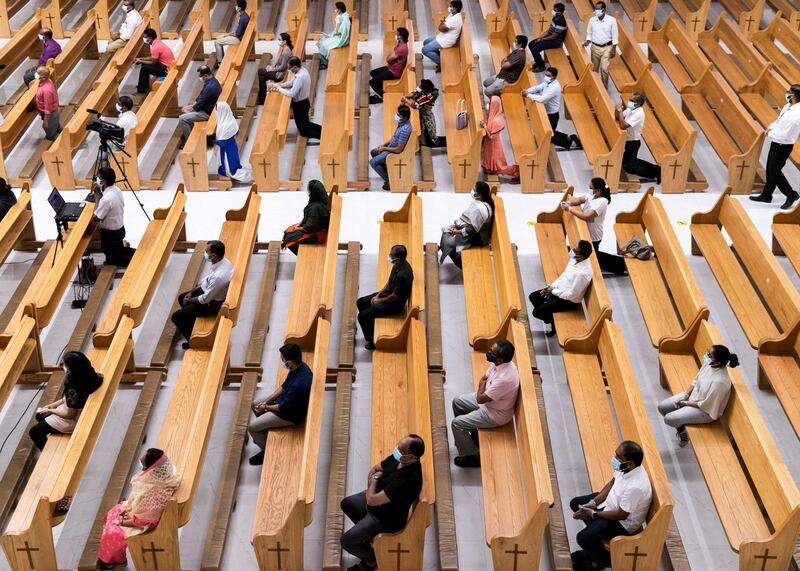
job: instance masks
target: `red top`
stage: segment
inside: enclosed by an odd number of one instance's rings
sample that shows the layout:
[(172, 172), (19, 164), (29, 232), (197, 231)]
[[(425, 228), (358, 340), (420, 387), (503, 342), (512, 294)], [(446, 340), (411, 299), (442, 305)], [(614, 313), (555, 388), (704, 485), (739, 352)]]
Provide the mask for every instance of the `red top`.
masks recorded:
[(52, 81), (48, 79), (46, 80), (40, 80), (38, 86), (36, 96), (36, 103), (37, 111), (40, 113), (50, 114), (58, 110), (59, 106), (58, 94)]
[(394, 63), (386, 65), (389, 70), (396, 78), (400, 78), (406, 65), (408, 54), (408, 45), (405, 43), (399, 43), (394, 48), (393, 52), (397, 58)]
[(151, 56), (166, 68), (170, 68), (174, 60), (174, 55), (170, 48), (165, 43), (159, 39), (154, 39), (150, 46)]

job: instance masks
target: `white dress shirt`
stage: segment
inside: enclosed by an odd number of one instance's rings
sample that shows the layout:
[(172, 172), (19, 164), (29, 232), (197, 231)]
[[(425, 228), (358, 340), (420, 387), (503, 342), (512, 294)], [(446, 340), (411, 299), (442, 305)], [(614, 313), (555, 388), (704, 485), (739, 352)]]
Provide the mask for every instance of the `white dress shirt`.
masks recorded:
[(792, 105), (786, 104), (781, 111), (777, 119), (768, 126), (768, 134), (774, 143), (794, 145), (800, 134), (800, 103), (796, 103)]
[(618, 26), (615, 18), (607, 14), (605, 14), (602, 20), (596, 16), (592, 16), (587, 27), (586, 39), (595, 44), (603, 45), (610, 42), (613, 46), (618, 46)]
[(101, 197), (97, 204), (93, 214), (100, 220), (100, 228), (106, 230), (118, 230), (124, 226), (124, 198), (122, 192), (118, 186), (113, 185), (104, 189)]
[(581, 303), (593, 277), (593, 269), (588, 259), (577, 262), (571, 258), (562, 274), (550, 285), (551, 294), (561, 299), (571, 301), (575, 303)]
[(639, 530), (644, 524), (652, 499), (652, 487), (647, 473), (643, 466), (639, 466), (626, 473), (618, 471), (614, 473), (614, 482), (605, 502), (598, 507), (608, 511), (613, 511), (621, 509), (629, 514), (626, 519), (619, 521), (628, 534)]
[(233, 276), (234, 270), (230, 261), (224, 258), (218, 262), (212, 265), (209, 273), (205, 275), (200, 282), (199, 287), (204, 292), (198, 298), (199, 303), (205, 305), (212, 301), (217, 301), (222, 302), (225, 300), (230, 282)]
[(120, 114), (117, 122), (117, 126), (123, 128), (124, 132), (125, 140), (127, 140), (130, 131), (136, 128), (138, 124), (138, 119), (136, 115), (131, 109)]
[(536, 102), (543, 103), (547, 114), (551, 114), (558, 113), (560, 109), (562, 89), (558, 79), (553, 79), (551, 83), (543, 82), (529, 88), (526, 92), (528, 98)]
[(136, 9), (133, 9), (126, 13), (126, 17), (119, 30), (120, 39), (126, 41), (130, 39), (136, 28), (143, 20), (140, 14)]
[(453, 47), (457, 42), (459, 38), (463, 24), (463, 21), (460, 13), (451, 14), (446, 17), (444, 22), (449, 31), (445, 32), (438, 32), (435, 39), (441, 48), (446, 48)]
[(604, 221), (608, 205), (608, 200), (602, 196), (595, 198), (591, 195), (587, 194), (586, 199), (581, 205), (582, 210), (585, 214), (592, 210), (598, 215), (591, 221), (586, 220), (592, 242), (597, 242), (601, 241), (603, 237)]
[(277, 91), (283, 95), (291, 98), (295, 102), (308, 99), (310, 92), (310, 76), (308, 72), (305, 68), (301, 67), (299, 71), (294, 75), (292, 79), (277, 86)]
[(641, 136), (645, 119), (645, 115), (643, 107), (639, 106), (632, 110), (626, 107), (621, 114), (628, 125), (627, 132), (627, 141), (637, 141), (641, 140)]

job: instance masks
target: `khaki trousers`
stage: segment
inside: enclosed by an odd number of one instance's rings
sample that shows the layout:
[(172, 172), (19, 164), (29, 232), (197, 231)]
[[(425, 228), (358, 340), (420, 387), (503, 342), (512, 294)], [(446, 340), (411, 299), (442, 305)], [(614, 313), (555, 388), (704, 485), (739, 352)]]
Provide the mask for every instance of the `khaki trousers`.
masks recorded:
[(600, 73), (601, 79), (605, 87), (608, 88), (608, 81), (609, 77), (608, 70), (611, 54), (614, 47), (613, 45), (603, 47), (599, 47), (593, 44), (590, 44), (590, 53), (593, 70)]
[(108, 42), (106, 49), (106, 53), (112, 53), (122, 48), (126, 45), (127, 41), (122, 39), (113, 40)]

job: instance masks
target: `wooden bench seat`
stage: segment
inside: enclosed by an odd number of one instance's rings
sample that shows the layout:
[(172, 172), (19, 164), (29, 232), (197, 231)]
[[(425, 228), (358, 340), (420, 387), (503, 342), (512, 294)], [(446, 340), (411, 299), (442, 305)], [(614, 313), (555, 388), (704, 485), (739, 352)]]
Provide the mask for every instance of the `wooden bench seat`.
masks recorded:
[[(669, 0), (669, 3), (677, 15), (685, 23), (685, 29), (689, 36), (696, 38), (699, 33), (705, 30), (710, 6), (712, 0)], [(671, 13), (669, 17), (673, 17)]]
[(531, 39), (542, 35), (548, 30), (552, 20), (552, 7), (556, 0), (524, 0), (524, 4), (530, 18), (532, 31)]
[(727, 12), (731, 14), (735, 20), (739, 23), (739, 27), (742, 33), (749, 37), (754, 32), (758, 30), (760, 25), (765, 4), (765, 0), (720, 0), (720, 2)]
[(607, 92), (602, 85), (598, 74), (587, 70), (577, 84), (565, 86), (563, 90), (564, 104), (571, 117), (578, 136), (581, 140), (584, 152), (592, 168), (592, 176), (603, 178), (614, 193), (619, 185), (625, 141), (625, 134), (620, 128), (614, 116), (614, 107)]
[[(554, 211), (538, 213), (535, 231), (545, 280), (548, 284), (555, 280), (563, 271), (569, 259), (568, 249), (575, 246), (580, 240), (592, 241), (586, 223), (564, 212), (559, 205)], [(597, 321), (611, 316), (611, 304), (596, 257), (594, 255), (589, 259), (593, 269), (593, 278), (584, 298), (587, 313), (586, 317), (582, 308), (577, 308), (571, 311), (553, 314), (559, 344), (563, 346), (568, 339), (575, 336), (585, 336)], [(573, 192), (571, 186), (561, 200), (569, 200)]]
[[(461, 83), (465, 74), (474, 67), (474, 54), (471, 36), (471, 24), (467, 21), (465, 12), (462, 10), (461, 15), (463, 23), (461, 32), (458, 41), (455, 46), (448, 48), (444, 48), (440, 50), (441, 67), (441, 79), (442, 91), (446, 91), (448, 86), (457, 85)], [(438, 21), (435, 20), (435, 26), (438, 26)]]
[(790, 261), (796, 272), (800, 274), (800, 210), (794, 209), (788, 212), (780, 212), (774, 215), (772, 226), (772, 252), (776, 255), (785, 255)]
[(652, 67), (638, 41), (647, 42), (646, 37), (641, 40), (634, 36), (626, 24), (621, 22), (618, 25), (619, 34), (618, 55), (609, 61), (609, 74), (612, 80), (619, 90), (622, 90), (642, 77)]
[(709, 312), (701, 292), (686, 259), (661, 201), (655, 197), (652, 186), (646, 192), (635, 209), (630, 212), (619, 212), (614, 227), (618, 244), (625, 244), (634, 236), (647, 237), (656, 255), (647, 260), (626, 257), (625, 264), (653, 345), (657, 347), (663, 338), (680, 336), (699, 318), (708, 318)]
[(133, 343), (131, 336), (133, 321), (125, 316), (120, 321), (113, 339), (107, 348), (92, 348), (87, 355), (97, 371), (103, 376), (103, 384), (89, 398), (80, 415), (72, 434), (54, 434), (50, 435), (3, 534), (2, 543), (7, 560), (14, 571), (33, 571), (43, 569), (58, 569), (51, 528), (61, 523), (65, 516), (54, 514), (55, 504), (64, 497), (75, 494), (104, 422), (123, 372), (132, 365)]
[(758, 387), (764, 389), (772, 388), (796, 434), (800, 436), (800, 385), (797, 381), (800, 376), (800, 367), (797, 362), (800, 355), (800, 318), (790, 328), (775, 338), (762, 340), (758, 349)]
[(699, 34), (697, 42), (700, 47), (735, 91), (739, 92), (743, 86), (756, 81), (769, 64), (753, 46), (744, 34), (726, 15), (722, 14), (712, 28)]
[[(376, 320), (374, 337), (376, 346), (380, 347), (383, 341), (396, 337), (404, 322), (407, 315), (418, 317), (424, 309), (425, 300), (424, 255), (422, 232), (422, 202), (413, 187), (400, 210), (385, 212), (381, 226), (379, 246), (379, 260), (385, 260), (393, 245), (404, 245), (407, 250), (407, 260), (414, 273), (411, 295), (409, 299), (404, 313), (396, 316), (380, 318)], [(378, 263), (377, 287), (381, 288), (386, 284), (392, 267), (386, 263)]]
[(33, 224), (33, 215), (31, 207), (31, 195), (28, 184), (25, 184), (21, 190), (16, 203), (6, 214), (0, 222), (0, 265), (4, 262), (8, 255), (16, 246), (21, 240), (31, 240), (35, 239)]
[(796, 31), (800, 31), (800, 7), (792, 0), (767, 0), (766, 4), (771, 7), (772, 7), (775, 12), (780, 12), (782, 17), (787, 20), (791, 28)]
[(41, 28), (41, 21), (35, 16), (27, 20), (24, 25), (12, 34), (3, 30), (9, 26), (9, 21), (0, 16), (0, 37), (11, 38), (0, 49), (0, 61), (6, 62), (6, 68), (0, 71), (0, 80), (4, 80), (29, 57), (37, 57), (41, 49), (39, 45), (38, 34)]
[[(752, 42), (768, 61), (772, 62), (780, 74), (791, 84), (800, 83), (800, 33), (786, 22), (778, 12), (765, 29), (752, 32), (751, 38)], [(784, 48), (779, 48), (778, 43)]]
[(285, 29), (293, 39), (298, 37), (299, 33), (304, 22), (306, 26), (306, 34), (307, 32), (307, 20), (306, 15), (308, 7), (308, 0), (288, 0), (284, 12)]
[[(447, 157), (451, 168), (453, 181), (453, 188), (455, 192), (469, 192), (477, 179), (481, 160), (481, 149), (483, 138), (483, 129), (479, 127), (479, 122), (483, 117), (482, 95), (479, 91), (477, 78), (473, 69), (469, 69), (464, 73), (459, 84), (445, 86), (443, 101), (445, 130), (447, 139)], [(463, 99), (468, 117), (468, 124), (465, 128), (460, 130), (456, 128), (457, 107)]]
[[(769, 565), (776, 569), (788, 568), (800, 526), (800, 494), (762, 417), (737, 369), (729, 369), (732, 385), (731, 397), (721, 421), (709, 424), (687, 426), (693, 449), (731, 547), (739, 553), (740, 569), (760, 569), (766, 556), (771, 556)], [(661, 341), (659, 359), (662, 384), (674, 394), (686, 390), (697, 372), (707, 350), (712, 344), (726, 344), (717, 328), (703, 319), (698, 319), (683, 336)], [(768, 520), (761, 516), (762, 506)]]
[(547, 50), (543, 52), (549, 64), (559, 70), (558, 80), (563, 87), (576, 84), (585, 76), (592, 66), (585, 48), (581, 46), (583, 42), (577, 30), (574, 22), (569, 16), (565, 14), (567, 21), (567, 31), (562, 47)]
[(648, 56), (651, 61), (659, 63), (663, 68), (670, 80), (678, 91), (689, 85), (697, 83), (711, 66), (696, 42), (696, 36), (691, 36), (671, 13), (660, 30), (651, 32), (648, 36)]
[(655, 22), (656, 11), (658, 4), (658, 0), (620, 0), (620, 3), (631, 21), (633, 28), (633, 37), (637, 43), (646, 43), (649, 32), (653, 30)]
[(0, 335), (0, 411), (22, 373), (40, 371), (44, 368), (37, 326), (32, 307), (29, 306), (18, 325), (15, 332), (10, 335), (6, 334)]
[[(779, 75), (771, 64), (767, 64), (762, 70), (756, 81), (741, 87), (739, 91), (739, 99), (743, 105), (764, 129), (777, 119), (778, 115), (786, 102), (784, 95), (788, 92), (789, 83)], [(800, 145), (796, 144), (790, 157), (796, 165), (800, 164)]]
[(351, 74), (355, 68), (357, 55), (358, 42), (353, 40), (358, 37), (359, 23), (358, 18), (352, 18), (351, 29), (350, 35), (351, 40), (347, 45), (330, 50), (326, 75), (326, 93), (330, 91), (336, 92), (340, 92), (344, 90)]

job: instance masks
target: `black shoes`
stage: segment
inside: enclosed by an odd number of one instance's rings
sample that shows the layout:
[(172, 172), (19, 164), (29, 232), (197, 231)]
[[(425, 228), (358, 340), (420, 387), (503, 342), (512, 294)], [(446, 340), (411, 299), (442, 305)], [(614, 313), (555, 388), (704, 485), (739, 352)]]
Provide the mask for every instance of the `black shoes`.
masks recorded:
[(480, 455), (470, 455), (468, 456), (457, 456), (454, 460), (454, 464), (459, 467), (464, 468), (480, 467)]
[(371, 95), (369, 98), (369, 103), (372, 104), (379, 104), (383, 102), (383, 98), (381, 96), (375, 95)]
[(749, 200), (756, 202), (771, 203), (772, 201), (772, 197), (770, 196), (766, 196), (762, 194), (757, 194), (759, 195), (753, 195), (749, 196)]
[(531, 67), (531, 71), (535, 73), (538, 73), (546, 71), (546, 67), (543, 63), (542, 65), (534, 65)]
[(787, 210), (791, 209), (800, 196), (800, 195), (796, 194), (792, 196), (787, 198), (784, 203), (779, 208), (783, 210)]
[(264, 450), (262, 450), (248, 459), (249, 464), (253, 466), (259, 466), (263, 464), (265, 454)]
[(369, 351), (374, 351), (376, 348), (374, 343), (372, 342), (366, 342), (364, 348)]
[(580, 150), (584, 148), (583, 147), (582, 144), (580, 140), (576, 135), (573, 134), (569, 136), (570, 141), (573, 143), (576, 148)]
[(184, 350), (186, 350), (190, 348), (190, 345), (188, 341), (184, 342), (183, 342), (181, 346)]

